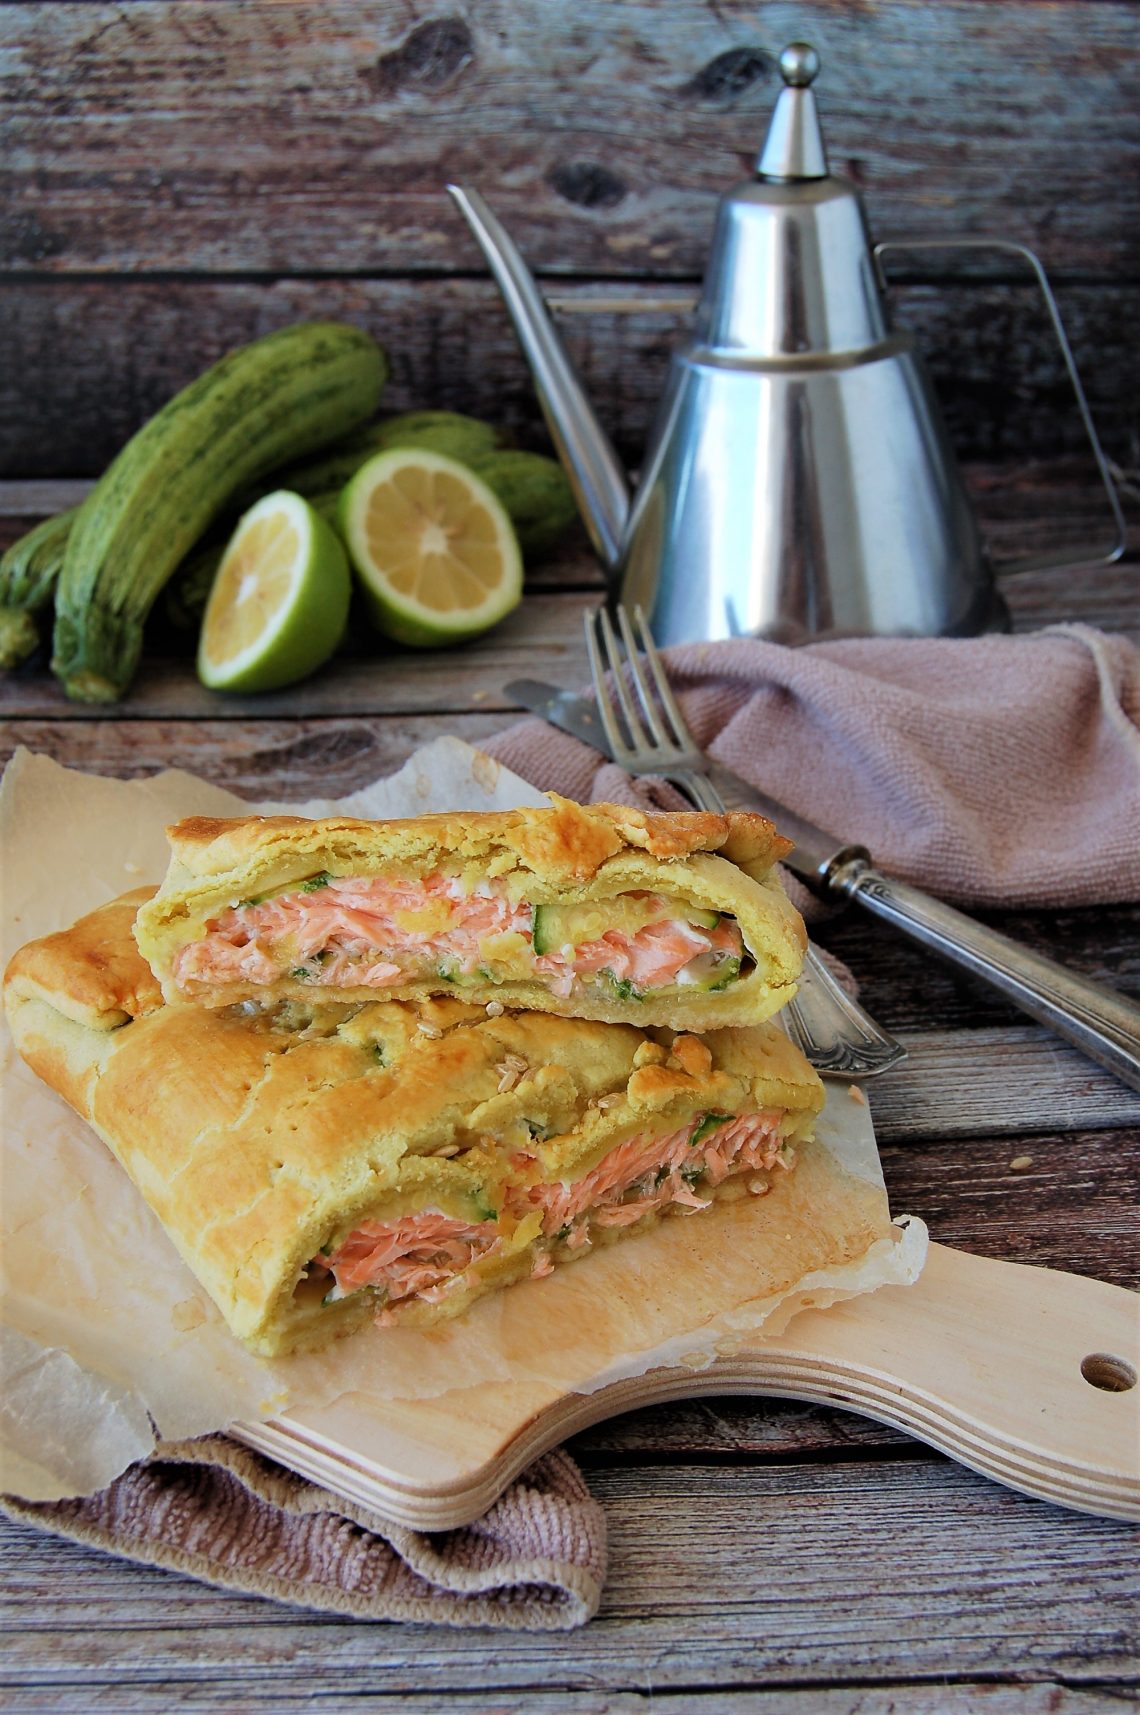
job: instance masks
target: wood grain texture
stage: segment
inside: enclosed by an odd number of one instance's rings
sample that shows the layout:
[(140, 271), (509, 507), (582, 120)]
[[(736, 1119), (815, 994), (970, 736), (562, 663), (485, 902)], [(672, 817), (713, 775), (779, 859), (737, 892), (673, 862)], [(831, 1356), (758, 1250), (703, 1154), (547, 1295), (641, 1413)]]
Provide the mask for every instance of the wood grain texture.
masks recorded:
[(902, 1037), (909, 1058), (887, 1076), (868, 1082), (866, 1089), (879, 1138), (894, 1141), (933, 1136), (946, 1141), (967, 1136), (1021, 1136), (1031, 1132), (1087, 1132), (1099, 1127), (1140, 1125), (1140, 1094), (1048, 1031), (1029, 1023), (1005, 1028), (908, 1031)]
[[(270, 797), (297, 800), (315, 796), (344, 796), (399, 768), (413, 751), (441, 734), (439, 719), (430, 715), (404, 715), (381, 721), (363, 718), (308, 720), (167, 720), (112, 723), (93, 721), (45, 720), (5, 722), (0, 737), (0, 762), (20, 744), (69, 766), (122, 778), (142, 778), (166, 766), (186, 768), (252, 801)], [(471, 712), (449, 716), (447, 732), (476, 746), (506, 724), (502, 713), (480, 712), (484, 702), (472, 694)]]
[(5, 6), (12, 111), (3, 252), (10, 269), (349, 271), (404, 273), (475, 268), (475, 249), (440, 207), (446, 180), (480, 184), (540, 268), (578, 274), (692, 276), (701, 270), (715, 195), (753, 164), (779, 84), (774, 60), (788, 38), (816, 42), (825, 64), (819, 87), (831, 159), (863, 184), (878, 231), (992, 231), (1040, 245), (1055, 267), (1137, 276), (1140, 187), (1135, 171), (1140, 57), (1130, 6), (1106, 3), (984, 5), (981, 0), (887, 0), (853, 9), (836, 0), (757, 9), (741, 0), (686, 6), (627, 0), (618, 14), (602, 0), (557, 9), (537, 0), (486, 0), (476, 9), (384, 1), (221, 7), (147, 1), (129, 6)]
[[(987, 1682), (958, 1686), (865, 1686), (810, 1691), (719, 1690), (708, 1694), (686, 1688), (680, 1692), (525, 1689), (526, 1715), (653, 1715), (662, 1711), (691, 1711), (695, 1715), (1120, 1715), (1123, 1700), (1119, 1694), (1038, 1681), (1007, 1686)], [(365, 1692), (342, 1692), (333, 1687), (313, 1698), (305, 1690), (290, 1691), (275, 1683), (242, 1687), (241, 1711), (274, 1710), (285, 1714), (318, 1708), (322, 1715), (359, 1715), (365, 1695), (368, 1708), (383, 1712), (394, 1709), (405, 1715), (508, 1715), (521, 1706), (500, 1694), (459, 1689), (423, 1695), (418, 1691), (389, 1691), (372, 1681)], [(183, 1715), (233, 1715), (232, 1687), (224, 1679), (192, 1685), (127, 1685), (104, 1691), (88, 1683), (45, 1691), (20, 1689), (8, 1705), (11, 1715), (34, 1715), (50, 1710), (55, 1715), (83, 1715), (112, 1708), (120, 1715), (151, 1715), (176, 1708)]]
[(600, 1617), (582, 1632), (566, 1637), (361, 1626), (226, 1594), (7, 1527), (12, 1595), (7, 1676), (35, 1675), (43, 1684), (134, 1687), (170, 1681), (224, 1684), (232, 1701), (260, 1683), (321, 1684), (349, 1697), (376, 1687), (426, 1696), (478, 1687), (511, 1703), (533, 1689), (567, 1686), (658, 1691), (913, 1682), (923, 1679), (1062, 1680), (1073, 1686), (1119, 1690), (1136, 1681), (1134, 1531), (1026, 1499), (942, 1461), (854, 1463), (827, 1468), (682, 1466), (645, 1473), (624, 1465), (591, 1471), (591, 1487), (607, 1507), (612, 1567)]
[[(872, 919), (868, 913), (849, 910), (819, 928), (816, 939), (847, 962), (859, 982), (861, 1001), (891, 1030), (899, 1032), (931, 1026), (949, 1031), (1026, 1023), (998, 992)], [(978, 918), (1043, 955), (1061, 960), (1075, 971), (1132, 995), (1140, 994), (1140, 905), (1126, 903), (1096, 907), (1047, 911), (1012, 910), (998, 913), (976, 912)]]
[[(387, 715), (434, 714), (480, 707), (476, 692), (488, 694), (484, 706), (504, 706), (500, 687), (511, 678), (532, 674), (566, 684), (586, 684), (589, 674), (582, 629), (583, 610), (597, 601), (577, 595), (537, 591), (526, 595), (523, 604), (486, 636), (445, 652), (406, 650), (363, 632), (361, 645), (369, 654), (340, 654), (314, 677), (280, 692), (242, 697), (211, 693), (196, 680), (191, 661), (159, 656), (149, 649), (140, 674), (119, 711), (124, 718), (201, 719), (350, 716), (367, 719)], [(106, 708), (69, 702), (40, 660), (0, 679), (0, 719), (37, 717), (105, 720)]]
[[(1116, 1130), (1091, 1130), (1064, 1135), (1026, 1131), (1012, 1144), (1008, 1138), (979, 1137), (958, 1141), (929, 1137), (918, 1152), (910, 1145), (883, 1145), (881, 1155), (891, 1206), (896, 1213), (917, 1212), (926, 1221), (932, 1237), (943, 1244), (986, 1256), (1096, 1276), (1133, 1290), (1140, 1289), (1140, 1260), (1135, 1247), (1134, 1216), (1140, 1170), (1140, 1128), (1134, 1125)], [(1010, 1162), (1029, 1157), (1028, 1167), (1011, 1170)]]
[[(362, 325), (387, 349), (393, 369), (381, 403), (386, 412), (433, 406), (461, 410), (496, 423), (522, 445), (549, 448), (532, 384), (495, 286), (484, 278), (267, 280), (23, 279), (15, 275), (4, 282), (5, 314), (0, 323), (0, 477), (95, 476), (150, 415), (230, 348), (300, 320), (333, 317)], [(1085, 452), (1087, 442), (1057, 346), (1039, 303), (1024, 285), (901, 286), (890, 295), (896, 321), (914, 333), (931, 371), (956, 449), (967, 460), (1014, 461)], [(688, 323), (673, 286), (558, 286), (546, 281), (562, 308), (556, 320), (608, 433), (633, 467), (640, 461), (665, 384), (671, 354), (684, 339)], [(1140, 314), (1140, 286), (1128, 281), (1080, 281), (1059, 288), (1059, 301), (1098, 426), (1110, 456), (1123, 465), (1136, 460), (1140, 434), (1133, 366), (1121, 359)]]
[[(1, 1530), (7, 1702), (16, 1711), (306, 1709), (511, 1710), (679, 1710), (846, 1715), (1098, 1714), (1134, 1703), (1138, 1682), (1133, 1531), (1015, 1496), (852, 1414), (774, 1402), (719, 1399), (639, 1413), (576, 1438), (573, 1449), (607, 1510), (615, 1552), (602, 1617), (564, 1640), (365, 1626), (235, 1597), (14, 1528)], [(981, 989), (851, 913), (825, 926), (824, 938), (856, 968), (868, 1006), (912, 1039), (911, 1099), (899, 1081), (874, 1096), (893, 1206), (919, 1210), (943, 1243), (1136, 1284), (1134, 1214), (1140, 1132), (1100, 1077)], [(65, 761), (113, 774), (145, 773), (171, 759), (253, 795), (359, 785), (437, 731), (496, 729), (512, 718), (498, 688), (519, 670), (582, 683), (579, 616), (600, 585), (586, 562), (577, 577), (528, 603), (532, 647), (523, 650), (355, 663), (334, 711), (214, 701), (186, 711), (187, 668), (154, 658), (147, 710), (130, 703), (97, 720), (55, 699), (42, 664), (3, 686), (4, 744), (20, 736)], [(1091, 911), (996, 914), (998, 926), (1134, 992), (1140, 991), (1140, 905)], [(1087, 484), (1038, 477), (1026, 466), (981, 479), (994, 531), (1032, 530), (1044, 545), (1067, 518), (1094, 516)], [(1138, 634), (1134, 567), (1091, 572), (1086, 581), (1034, 574), (1019, 585), (1033, 623), (1104, 613), (1111, 627)]]

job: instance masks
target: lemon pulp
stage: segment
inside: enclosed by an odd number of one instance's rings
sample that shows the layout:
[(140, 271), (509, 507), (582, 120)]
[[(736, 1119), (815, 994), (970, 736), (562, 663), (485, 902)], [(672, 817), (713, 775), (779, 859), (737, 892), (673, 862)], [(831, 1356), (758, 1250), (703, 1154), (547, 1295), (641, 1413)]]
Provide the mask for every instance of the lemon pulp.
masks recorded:
[(378, 627), (388, 635), (419, 647), (454, 642), (486, 630), (517, 605), (522, 593), (522, 561), (509, 517), (493, 492), (472, 471), (443, 455), (407, 448), (380, 453), (355, 475), (341, 499), (341, 523), (349, 551)]
[(347, 619), (351, 582), (344, 550), (332, 529), (300, 496), (285, 490), (262, 498), (242, 519), (225, 551), (207, 603), (198, 652), (198, 675), (209, 688), (245, 691), (279, 688), (308, 675), (327, 660), (337, 645)]

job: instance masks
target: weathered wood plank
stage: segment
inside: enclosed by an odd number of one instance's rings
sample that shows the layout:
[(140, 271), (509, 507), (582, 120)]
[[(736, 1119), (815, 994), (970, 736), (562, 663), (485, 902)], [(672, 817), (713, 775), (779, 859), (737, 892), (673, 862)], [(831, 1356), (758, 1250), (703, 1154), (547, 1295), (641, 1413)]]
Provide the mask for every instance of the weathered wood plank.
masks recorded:
[(903, 1033), (909, 1059), (887, 1076), (868, 1082), (866, 1089), (879, 1138), (894, 1142), (934, 1136), (947, 1140), (972, 1136), (1016, 1136), (1035, 1131), (1071, 1132), (1140, 1124), (1140, 1095), (1074, 1048), (1042, 1028), (1027, 1023), (1016, 1027)]
[[(1140, 1174), (1140, 1130), (1075, 1132), (1065, 1139), (1024, 1133), (1015, 1140), (927, 1143), (916, 1167), (911, 1147), (883, 1146), (881, 1156), (892, 1208), (900, 1213), (913, 1209), (926, 1221), (932, 1236), (941, 1243), (1000, 1259), (1104, 1278), (1133, 1291), (1140, 1287), (1140, 1259), (1135, 1242), (1135, 1211)], [(1024, 1168), (1011, 1168), (1011, 1161), (1029, 1162)]]
[(795, 35), (817, 42), (825, 64), (819, 87), (832, 161), (860, 179), (879, 232), (992, 231), (1041, 245), (1055, 266), (1137, 275), (1137, 52), (1130, 7), (1106, 3), (984, 5), (981, 0), (893, 1), (854, 10), (835, 0), (757, 10), (741, 0), (684, 7), (626, 0), (618, 20), (603, 0), (554, 9), (539, 0), (485, 0), (478, 10), (378, 3), (363, 16), (350, 1), (222, 8), (146, 2), (129, 6), (5, 6), (12, 108), (2, 248), (10, 268), (412, 271), (473, 267), (476, 252), (440, 199), (447, 180), (481, 184), (539, 266), (576, 273), (689, 275), (701, 268), (715, 194), (753, 164), (778, 87), (774, 56)]
[[(1140, 636), (1140, 573), (1134, 556), (1111, 567), (1070, 566), (998, 580), (1009, 606), (1013, 631), (1027, 632), (1067, 620), (1077, 620), (1105, 631), (1121, 631), (1136, 639)], [(1089, 539), (1103, 546), (1106, 540), (1103, 524), (1096, 537)]]
[(785, 1399), (725, 1395), (631, 1411), (597, 1425), (567, 1441), (567, 1449), (586, 1471), (629, 1460), (642, 1465), (687, 1462), (735, 1464), (754, 1460), (830, 1464), (860, 1457), (935, 1459), (941, 1456), (896, 1429), (853, 1413)]
[[(5, 283), (5, 314), (0, 324), (0, 476), (95, 476), (147, 417), (228, 349), (298, 320), (333, 316), (365, 326), (388, 351), (393, 369), (382, 403), (390, 411), (429, 406), (462, 410), (499, 424), (523, 445), (547, 446), (534, 391), (495, 286), (487, 279), (279, 279), (271, 281), (21, 280)], [(1038, 304), (1024, 286), (901, 286), (891, 294), (897, 320), (915, 333), (931, 371), (961, 458), (1005, 462), (1085, 451), (1084, 433), (1053, 335)], [(560, 286), (549, 281), (565, 342), (605, 425), (631, 466), (640, 460), (665, 383), (671, 352), (683, 341), (688, 321), (673, 286)], [(1131, 365), (1121, 360), (1140, 316), (1140, 287), (1131, 282), (1080, 282), (1062, 287), (1059, 301), (1108, 454), (1123, 464), (1135, 459), (1140, 427)]]
[[(994, 990), (872, 918), (868, 913), (850, 909), (817, 930), (819, 941), (846, 961), (860, 983), (860, 999), (889, 1029), (902, 1032), (917, 1028), (953, 1031), (1025, 1024), (1025, 1019)], [(1140, 995), (1140, 908), (1133, 902), (1084, 908), (975, 914), (981, 920), (1070, 968), (1129, 994)]]
[[(526, 1689), (526, 1715), (653, 1715), (653, 1711), (692, 1711), (696, 1715), (1121, 1715), (1122, 1696), (1093, 1689), (1073, 1689), (1051, 1681), (1003, 1685), (986, 1682), (962, 1685), (870, 1687), (866, 1685), (811, 1691), (641, 1691), (599, 1691)], [(7, 1715), (86, 1715), (113, 1708), (117, 1715), (142, 1715), (175, 1710), (182, 1715), (234, 1715), (233, 1686), (228, 1678), (209, 1683), (116, 1686), (106, 1693), (86, 1682), (43, 1689), (20, 1687), (8, 1695)], [(425, 1697), (416, 1691), (387, 1692), (382, 1685), (368, 1685), (367, 1708), (382, 1712), (396, 1707), (401, 1715), (509, 1715), (518, 1705), (506, 1703), (503, 1694), (467, 1690), (445, 1691)], [(361, 1693), (343, 1693), (335, 1688), (315, 1694), (302, 1687), (284, 1689), (278, 1681), (242, 1688), (241, 1710), (320, 1711), (320, 1715), (361, 1715)]]
[[(582, 612), (598, 597), (533, 591), (492, 633), (446, 652), (407, 650), (386, 642), (362, 626), (358, 654), (340, 653), (314, 677), (280, 692), (241, 697), (212, 694), (197, 681), (191, 661), (145, 652), (143, 667), (128, 696), (115, 710), (117, 718), (201, 720), (331, 716), (371, 717), (440, 714), (509, 706), (500, 694), (503, 683), (518, 676), (535, 675), (569, 685), (584, 685), (590, 677), (582, 630)], [(66, 699), (40, 659), (34, 659), (15, 673), (0, 677), (0, 720), (55, 718), (107, 720), (107, 706), (73, 704)]]
[[(181, 767), (251, 800), (344, 796), (398, 769), (414, 750), (438, 737), (445, 727), (436, 715), (409, 715), (381, 721), (364, 718), (307, 720), (89, 721), (7, 721), (0, 736), (0, 765), (19, 744), (74, 768), (125, 778), (142, 778), (164, 767)], [(446, 732), (475, 746), (504, 727), (503, 714), (484, 711), (483, 700), (473, 693), (470, 712), (449, 715)]]
[[(1008, 598), (1017, 606), (1015, 590), (1024, 585), (1049, 591), (1055, 603), (1058, 593), (1044, 573), (1016, 574), (1017, 557), (1082, 545), (1086, 554), (1105, 552), (1112, 532), (1106, 498), (1090, 466), (1081, 458), (1040, 461), (1013, 461), (995, 464), (972, 462), (963, 466), (963, 474), (985, 538), (998, 567)], [(1124, 568), (1097, 567), (1093, 576), (1083, 576), (1078, 587), (1083, 601), (1092, 595), (1094, 584), (1106, 579), (1105, 589), (1115, 588), (1121, 609), (1136, 607), (1135, 556), (1140, 547), (1140, 471), (1129, 471), (1117, 465), (1114, 472), (1124, 513), (1132, 572), (1130, 585), (1115, 587), (1115, 579)], [(1067, 605), (1075, 604), (1072, 591)]]
[(809, 1468), (686, 1467), (592, 1470), (590, 1484), (607, 1509), (612, 1566), (601, 1615), (584, 1631), (565, 1637), (361, 1626), (224, 1594), (167, 1574), (127, 1565), (11, 1526), (5, 1530), (10, 1576), (8, 1675), (36, 1675), (42, 1684), (155, 1685), (168, 1680), (228, 1683), (231, 1700), (255, 1685), (319, 1683), (348, 1697), (376, 1687), (431, 1697), (474, 1687), (503, 1696), (565, 1685), (642, 1691), (910, 1682), (925, 1678), (1041, 1679), (1119, 1689), (1135, 1681), (1135, 1574), (1129, 1527), (1032, 1502), (942, 1461)]

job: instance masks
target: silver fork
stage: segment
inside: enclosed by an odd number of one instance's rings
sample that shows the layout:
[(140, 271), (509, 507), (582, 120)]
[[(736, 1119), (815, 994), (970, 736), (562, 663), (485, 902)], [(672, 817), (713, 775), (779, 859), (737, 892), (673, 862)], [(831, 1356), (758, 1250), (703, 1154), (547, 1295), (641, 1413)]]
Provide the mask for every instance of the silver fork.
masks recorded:
[[(586, 640), (599, 716), (613, 760), (629, 774), (653, 774), (671, 781), (700, 808), (723, 813), (726, 804), (707, 774), (707, 764), (688, 727), (671, 688), (642, 611), (634, 608), (637, 636), (624, 607), (618, 609), (621, 645), (605, 607), (585, 619)], [(809, 943), (798, 992), (781, 1015), (793, 1040), (821, 1074), (856, 1079), (881, 1074), (904, 1058), (907, 1050), (883, 1029), (846, 993)], [(609, 689), (607, 674), (612, 678), (617, 704)]]

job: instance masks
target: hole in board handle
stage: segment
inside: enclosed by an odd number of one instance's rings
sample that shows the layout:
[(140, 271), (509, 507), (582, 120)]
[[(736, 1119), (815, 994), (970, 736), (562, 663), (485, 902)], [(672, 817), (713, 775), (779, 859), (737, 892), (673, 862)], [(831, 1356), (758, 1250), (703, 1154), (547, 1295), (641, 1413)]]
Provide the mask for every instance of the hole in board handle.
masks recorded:
[(1091, 1385), (1106, 1392), (1126, 1392), (1137, 1385), (1137, 1372), (1127, 1360), (1111, 1354), (1098, 1352), (1088, 1354), (1080, 1363), (1081, 1376)]

